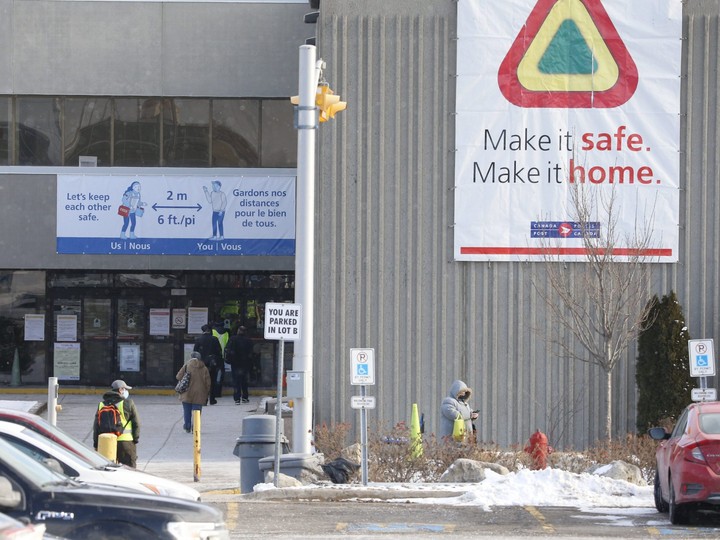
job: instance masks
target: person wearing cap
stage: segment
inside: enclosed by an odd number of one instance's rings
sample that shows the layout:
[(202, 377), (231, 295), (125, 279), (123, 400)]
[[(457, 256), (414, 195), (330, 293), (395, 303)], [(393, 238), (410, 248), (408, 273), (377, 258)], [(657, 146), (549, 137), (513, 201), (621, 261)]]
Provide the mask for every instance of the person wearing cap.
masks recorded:
[[(114, 404), (118, 409), (123, 427), (123, 432), (117, 437), (117, 462), (131, 467), (136, 468), (137, 454), (136, 446), (139, 442), (140, 430), (140, 421), (136, 406), (129, 396), (129, 392), (132, 388), (123, 381), (118, 379), (111, 384), (111, 390), (104, 393), (103, 399), (98, 406), (98, 410), (105, 404)], [(97, 413), (93, 425), (93, 439), (94, 447), (97, 451), (99, 435)]]
[(230, 338), (225, 349), (225, 358), (227, 363), (231, 366), (231, 370), (233, 382), (235, 404), (249, 403), (248, 375), (252, 365), (252, 357), (253, 343), (247, 335), (245, 326), (239, 326), (235, 335)]
[(207, 403), (211, 385), (211, 380), (209, 371), (202, 359), (200, 352), (192, 352), (188, 361), (176, 374), (176, 380), (181, 380), (187, 371), (190, 375), (190, 382), (186, 391), (178, 396), (183, 405), (183, 427), (186, 433), (192, 432), (192, 411), (197, 410), (202, 411), (203, 406)]
[(478, 412), (471, 410), (469, 403), (469, 399), (472, 393), (471, 389), (461, 380), (455, 380), (452, 384), (448, 393), (441, 403), (439, 434), (440, 439), (453, 440), (453, 429), (456, 418), (461, 418), (464, 422), (464, 431), (466, 439), (473, 441), (474, 433), (474, 428), (472, 421), (478, 418)]

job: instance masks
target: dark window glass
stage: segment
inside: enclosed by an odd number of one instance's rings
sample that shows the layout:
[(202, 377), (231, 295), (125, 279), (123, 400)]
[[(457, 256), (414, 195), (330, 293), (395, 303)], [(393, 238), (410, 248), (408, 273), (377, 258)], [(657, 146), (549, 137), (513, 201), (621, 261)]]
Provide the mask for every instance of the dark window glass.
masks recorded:
[(79, 166), (79, 156), (95, 156), (99, 166), (157, 167), (296, 167), (297, 133), (293, 126), (293, 108), (288, 99), (213, 99), (199, 98), (21, 97), (0, 97), (0, 165), (51, 165)]
[(169, 287), (176, 288), (182, 286), (182, 278), (174, 274), (136, 274), (118, 274), (116, 277), (116, 286), (125, 287), (160, 287), (165, 288)]
[(210, 167), (209, 150), (209, 101), (205, 99), (168, 99), (164, 108), (163, 127), (163, 154), (165, 166), (188, 167)]
[(61, 99), (50, 97), (18, 97), (17, 102), (17, 133), (18, 149), (17, 164), (22, 165), (62, 165), (61, 160)]
[(262, 112), (261, 167), (295, 167), (297, 162), (297, 132), (294, 126), (294, 113), (293, 106), (287, 98), (280, 100), (263, 100), (262, 105)]
[(160, 165), (160, 125), (162, 101), (160, 98), (115, 98), (114, 154), (114, 166), (143, 166), (154, 167)]
[(113, 285), (113, 275), (108, 273), (96, 273), (74, 272), (60, 273), (62, 272), (54, 272), (49, 275), (48, 281), (51, 288), (72, 287), (108, 287)]
[(259, 149), (260, 102), (256, 100), (226, 100), (219, 99), (213, 100), (212, 123), (212, 167), (260, 167)]
[(0, 165), (6, 165), (11, 164), (10, 159), (10, 134), (11, 124), (10, 119), (12, 118), (11, 113), (11, 98), (0, 98)]
[(111, 133), (112, 101), (107, 98), (66, 98), (64, 109), (64, 126), (65, 166), (78, 166), (80, 156), (97, 156), (97, 166), (111, 166)]

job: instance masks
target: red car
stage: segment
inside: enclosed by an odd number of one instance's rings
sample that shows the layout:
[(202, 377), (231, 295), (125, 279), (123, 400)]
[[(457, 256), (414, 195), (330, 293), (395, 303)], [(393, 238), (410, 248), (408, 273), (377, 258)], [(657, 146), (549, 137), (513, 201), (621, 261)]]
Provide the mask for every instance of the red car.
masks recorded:
[(670, 435), (661, 427), (651, 428), (648, 433), (653, 439), (662, 441), (656, 451), (656, 460), (657, 464), (654, 489), (655, 506), (659, 512), (668, 512), (672, 524), (685, 524), (696, 510), (708, 508), (720, 511), (720, 448), (720, 401), (692, 403), (684, 410)]

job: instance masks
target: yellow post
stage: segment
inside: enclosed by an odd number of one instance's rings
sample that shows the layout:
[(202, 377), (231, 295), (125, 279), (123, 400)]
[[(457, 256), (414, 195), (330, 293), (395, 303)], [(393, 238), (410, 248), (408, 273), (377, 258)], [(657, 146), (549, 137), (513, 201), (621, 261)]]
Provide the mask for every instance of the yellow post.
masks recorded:
[(104, 433), (99, 435), (98, 440), (98, 452), (111, 461), (117, 462), (117, 436), (113, 433)]
[(412, 404), (412, 410), (410, 426), (411, 458), (418, 458), (423, 454), (422, 439), (420, 428), (420, 424), (417, 404)]
[(192, 411), (193, 419), (193, 430), (194, 452), (194, 467), (193, 478), (195, 482), (199, 482), (201, 475), (201, 411), (197, 410)]

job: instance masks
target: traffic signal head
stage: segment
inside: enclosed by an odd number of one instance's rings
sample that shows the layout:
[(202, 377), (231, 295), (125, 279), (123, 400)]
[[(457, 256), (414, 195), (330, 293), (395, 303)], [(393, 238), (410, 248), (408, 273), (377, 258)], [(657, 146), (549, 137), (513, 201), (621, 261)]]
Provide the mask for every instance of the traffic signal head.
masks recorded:
[[(327, 83), (320, 83), (317, 88), (315, 100), (315, 104), (319, 110), (319, 122), (325, 122), (329, 119), (334, 118), (336, 113), (346, 109), (347, 103), (340, 100), (340, 96), (334, 94)], [(291, 104), (300, 105), (300, 100), (298, 95), (290, 97)]]
[(327, 84), (319, 84), (316, 95), (316, 104), (320, 110), (319, 115), (320, 122), (325, 122), (329, 119), (334, 118), (336, 113), (346, 109), (347, 103), (340, 100), (340, 96), (334, 94)]

